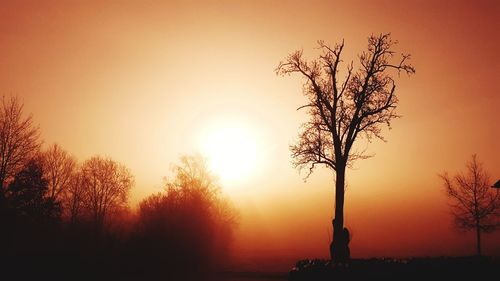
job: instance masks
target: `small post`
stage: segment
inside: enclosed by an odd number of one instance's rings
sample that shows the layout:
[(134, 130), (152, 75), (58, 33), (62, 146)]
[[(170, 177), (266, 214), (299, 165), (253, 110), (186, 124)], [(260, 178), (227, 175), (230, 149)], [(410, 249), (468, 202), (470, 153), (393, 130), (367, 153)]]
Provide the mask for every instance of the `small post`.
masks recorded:
[(499, 180), (491, 187), (494, 188), (500, 188), (500, 180)]

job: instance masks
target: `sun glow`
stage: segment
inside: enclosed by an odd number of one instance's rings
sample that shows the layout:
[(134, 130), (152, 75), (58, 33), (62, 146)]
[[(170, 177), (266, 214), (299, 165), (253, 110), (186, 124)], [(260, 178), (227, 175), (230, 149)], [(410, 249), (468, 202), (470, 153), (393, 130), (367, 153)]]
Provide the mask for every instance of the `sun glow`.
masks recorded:
[(211, 170), (218, 175), (223, 182), (231, 182), (242, 179), (252, 173), (256, 166), (258, 153), (256, 136), (249, 129), (236, 124), (217, 127), (206, 133), (202, 146), (203, 152), (208, 158)]

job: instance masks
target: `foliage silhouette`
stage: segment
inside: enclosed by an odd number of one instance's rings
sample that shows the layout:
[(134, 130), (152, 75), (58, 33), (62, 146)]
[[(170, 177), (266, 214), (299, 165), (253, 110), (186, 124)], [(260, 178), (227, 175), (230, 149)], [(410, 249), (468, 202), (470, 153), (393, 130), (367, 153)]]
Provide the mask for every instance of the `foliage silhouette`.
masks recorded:
[(147, 276), (153, 278), (177, 275), (185, 279), (191, 277), (195, 280), (221, 266), (227, 260), (233, 231), (237, 223), (237, 211), (223, 195), (216, 179), (208, 170), (205, 159), (198, 155), (181, 157), (179, 164), (172, 167), (174, 177), (165, 181), (165, 191), (145, 199), (136, 212), (131, 212), (127, 199), (134, 182), (133, 176), (125, 166), (109, 158), (95, 156), (79, 164), (72, 155), (56, 144), (40, 152), (39, 133), (30, 116), (22, 118), (22, 105), (16, 98), (4, 99), (0, 113), (0, 169), (3, 183), (0, 199), (0, 268), (3, 277), (13, 273), (13, 279), (36, 278), (56, 279), (68, 276), (89, 279), (143, 278)]
[(61, 206), (60, 202), (52, 200), (53, 199), (46, 196), (48, 186), (47, 181), (43, 176), (43, 172), (41, 164), (35, 159), (30, 161), (16, 174), (6, 190), (4, 205), (0, 208), (2, 213), (2, 224), (1, 239), (2, 257), (24, 257), (28, 259), (45, 254), (48, 255), (57, 251), (59, 238)]
[(154, 257), (157, 262), (169, 265), (171, 270), (174, 265), (178, 269), (189, 264), (191, 270), (205, 270), (218, 266), (227, 258), (228, 248), (237, 219), (236, 211), (222, 196), (220, 189), (215, 178), (209, 171), (203, 158), (199, 156), (182, 156), (179, 164), (173, 167), (174, 176), (173, 180), (166, 180), (164, 192), (148, 197), (140, 203), (135, 238), (142, 250), (142, 255)]
[(8, 199), (8, 203), (15, 211), (18, 216), (35, 221), (46, 220), (59, 219), (61, 211), (60, 203), (47, 196), (46, 195), (48, 188), (48, 182), (43, 176), (43, 172), (41, 164), (34, 160), (30, 160), (24, 168), (15, 175), (14, 179), (9, 185), (7, 191)]
[(477, 255), (481, 255), (481, 232), (490, 232), (496, 230), (500, 225), (500, 195), (498, 189), (491, 188), (492, 183), (489, 175), (484, 169), (481, 163), (477, 161), (477, 156), (473, 155), (471, 161), (467, 162), (467, 169), (466, 173), (458, 173), (452, 177), (446, 172), (440, 175), (444, 185), (447, 195), (453, 201), (450, 205), (455, 221), (456, 226), (462, 229), (469, 230), (474, 229), (476, 232), (476, 243)]
[[(2, 229), (0, 233), (0, 259), (4, 277), (14, 273), (16, 278), (56, 278), (60, 276), (78, 276), (85, 279), (142, 278), (146, 277), (155, 278), (163, 276), (197, 280), (202, 275), (207, 277), (227, 261), (233, 230), (237, 223), (237, 213), (228, 200), (224, 198), (215, 178), (208, 170), (204, 159), (199, 156), (182, 156), (180, 163), (173, 167), (174, 178), (165, 181), (165, 191), (145, 199), (135, 214), (127, 211), (126, 193), (133, 181), (131, 175), (125, 167), (109, 159), (96, 156), (87, 161), (72, 174), (62, 195), (55, 201), (45, 175), (50, 174), (43, 170), (43, 157), (38, 157), (27, 163), (15, 176), (6, 191), (6, 196), (0, 206)], [(93, 200), (105, 201), (114, 196), (116, 201), (108, 201), (106, 206), (94, 208)], [(61, 219), (61, 213), (74, 213), (74, 216)], [(98, 222), (102, 224), (96, 232), (96, 213)], [(69, 211), (65, 208), (75, 208)]]
[(288, 280), (291, 281), (313, 280), (317, 281), (336, 280), (430, 280), (436, 279), (451, 280), (473, 279), (472, 280), (486, 279), (498, 275), (500, 262), (499, 258), (477, 257), (455, 257), (451, 258), (443, 257), (432, 258), (429, 257), (425, 258), (409, 258), (405, 259), (385, 258), (357, 259), (352, 259), (349, 264), (334, 263), (330, 260), (299, 260), (289, 273)]
[(294, 163), (298, 169), (308, 168), (308, 177), (318, 165), (324, 165), (335, 172), (335, 210), (332, 243), (330, 247), (331, 260), (343, 261), (349, 258), (347, 247), (348, 241), (343, 238), (344, 216), (345, 171), (354, 160), (368, 158), (364, 153), (352, 149), (355, 141), (362, 136), (369, 140), (376, 138), (383, 139), (381, 127), (385, 125), (390, 126), (392, 119), (399, 117), (395, 111), (398, 101), (395, 91), (395, 81), (389, 71), (394, 70), (398, 73), (403, 72), (409, 75), (416, 73), (414, 67), (407, 63), (411, 55), (403, 54), (401, 60), (395, 63), (390, 62), (396, 53), (391, 49), (397, 42), (392, 41), (389, 33), (368, 37), (368, 49), (359, 56), (360, 69), (354, 72), (353, 63), (348, 64), (345, 79), (340, 78), (339, 74), (344, 42), (332, 47), (322, 41), (318, 41), (321, 54), (318, 59), (309, 61), (304, 58), (302, 51), (297, 51), (289, 55), (284, 61), (280, 62), (276, 70), (277, 75), (288, 75), (297, 73), (304, 78), (303, 94), (309, 101), (298, 109), (306, 109), (310, 119), (303, 124), (296, 144), (290, 146)]

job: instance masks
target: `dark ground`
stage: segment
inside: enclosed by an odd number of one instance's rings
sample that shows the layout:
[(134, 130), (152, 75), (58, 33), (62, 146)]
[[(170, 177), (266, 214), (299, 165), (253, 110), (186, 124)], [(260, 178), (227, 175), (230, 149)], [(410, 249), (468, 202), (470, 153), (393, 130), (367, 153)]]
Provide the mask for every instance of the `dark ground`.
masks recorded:
[[(15, 261), (11, 260), (0, 264), (2, 280), (121, 280), (165, 280), (248, 281), (275, 281), (279, 280), (300, 281), (305, 280), (312, 281), (335, 280), (434, 280), (438, 278), (445, 280), (495, 280), (500, 274), (500, 257), (449, 257), (427, 258), (393, 259), (388, 258), (378, 259), (353, 259), (349, 264), (331, 264), (326, 260), (301, 260), (288, 272), (244, 271), (233, 270), (220, 271), (216, 273), (203, 272), (187, 269), (175, 273), (158, 267), (146, 267), (136, 270), (130, 264), (124, 267), (120, 266), (103, 270), (96, 270), (102, 262), (83, 264), (79, 261), (68, 261), (53, 263), (40, 257), (37, 261), (20, 258)], [(69, 264), (74, 264), (74, 268)]]
[(491, 279), (496, 280), (495, 276), (500, 276), (500, 258), (486, 257), (438, 257), (436, 258), (420, 258), (398, 259), (385, 258), (383, 259), (354, 259), (346, 264), (330, 264), (330, 262), (325, 260), (304, 260), (297, 262), (296, 266), (291, 270), (288, 277), (290, 281), (313, 280), (434, 280), (438, 278), (445, 280), (477, 280), (482, 279), (487, 280)]

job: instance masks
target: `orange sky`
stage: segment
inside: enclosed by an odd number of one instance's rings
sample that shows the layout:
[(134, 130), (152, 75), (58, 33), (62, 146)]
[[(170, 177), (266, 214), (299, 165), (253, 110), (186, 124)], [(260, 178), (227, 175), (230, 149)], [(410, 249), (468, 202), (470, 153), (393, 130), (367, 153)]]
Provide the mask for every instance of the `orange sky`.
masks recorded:
[[(20, 96), (40, 127), (46, 144), (57, 142), (81, 160), (96, 154), (108, 155), (128, 166), (136, 177), (136, 185), (132, 193), (132, 204), (160, 189), (163, 176), (168, 175), (170, 163), (177, 161), (179, 155), (199, 150), (203, 131), (221, 120), (236, 120), (254, 131), (259, 141), (259, 167), (243, 181), (233, 183), (226, 189), (242, 212), (242, 220), (236, 243), (238, 253), (251, 255), (267, 251), (277, 256), (315, 257), (328, 255), (328, 232), (333, 209), (333, 175), (327, 170), (319, 170), (306, 183), (290, 163), (288, 145), (293, 142), (304, 115), (294, 110), (304, 102), (299, 77), (281, 78), (274, 74), (275, 66), (290, 52), (303, 47), (306, 54), (315, 54), (315, 40), (322, 39), (332, 43), (345, 39), (345, 60), (349, 61), (365, 48), (367, 35), (389, 31), (400, 43), (396, 50), (412, 53), (417, 74), (411, 78), (401, 77), (398, 84), (401, 118), (393, 123), (393, 130), (384, 132), (388, 142), (373, 142), (367, 148), (376, 157), (356, 163), (347, 176), (346, 223), (353, 233), (351, 252), (354, 257), (473, 254), (473, 233), (459, 234), (452, 228), (447, 206), (437, 174), (443, 170), (458, 171), (475, 152), (495, 179), (500, 178), (499, 112), (500, 98), (496, 81), (500, 71), (498, 1), (43, 1), (3, 1), (0, 5), (0, 93)], [(500, 235), (486, 236), (484, 248), (485, 253), (500, 253)]]

